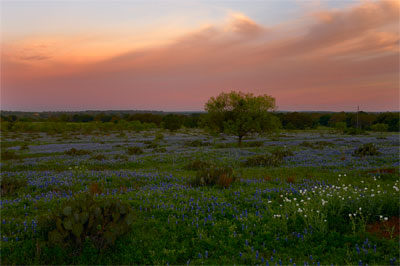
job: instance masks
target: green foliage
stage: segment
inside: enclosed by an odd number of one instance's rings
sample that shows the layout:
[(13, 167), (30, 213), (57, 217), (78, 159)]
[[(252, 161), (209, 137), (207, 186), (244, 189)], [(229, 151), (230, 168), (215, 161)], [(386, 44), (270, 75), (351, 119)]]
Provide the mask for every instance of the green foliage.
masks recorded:
[(167, 149), (164, 147), (156, 147), (158, 148), (154, 148), (153, 151), (156, 152), (163, 153), (167, 152)]
[(247, 141), (242, 143), (242, 147), (261, 147), (265, 144), (264, 143), (263, 141)]
[(79, 156), (86, 155), (91, 153), (91, 151), (85, 150), (81, 150), (73, 148), (70, 149), (70, 150), (63, 152), (67, 155), (72, 156)]
[(102, 154), (95, 154), (97, 155), (93, 155), (89, 158), (91, 159), (96, 160), (102, 161), (100, 160), (105, 160), (106, 158), (106, 156)]
[(297, 129), (308, 129), (313, 127), (313, 123), (312, 118), (308, 115), (304, 113), (295, 112), (292, 112), (288, 113), (283, 113), (279, 116), (283, 126), (283, 128), (290, 130)]
[(95, 247), (102, 250), (114, 244), (119, 237), (125, 234), (130, 230), (130, 225), (134, 222), (134, 217), (130, 204), (124, 203), (117, 199), (106, 199), (101, 201), (96, 199), (95, 197), (88, 193), (76, 195), (70, 200), (62, 204), (60, 208), (56, 208), (48, 217), (43, 217), (39, 224), (42, 232), (45, 235), (49, 245), (54, 245), (69, 246), (81, 248), (86, 239), (91, 240)]
[(7, 175), (2, 175), (1, 178), (1, 195), (4, 196), (13, 195), (20, 189), (26, 187), (27, 183), (27, 182), (26, 178), (18, 177), (11, 177)]
[(387, 132), (388, 130), (388, 126), (387, 124), (379, 123), (377, 124), (375, 124), (371, 126), (371, 130), (377, 132)]
[(156, 142), (159, 141), (163, 141), (164, 140), (164, 136), (161, 132), (157, 132), (155, 135), (154, 141)]
[(186, 170), (199, 170), (207, 168), (209, 168), (213, 165), (209, 162), (200, 160), (194, 160), (185, 165), (184, 168)]
[(333, 145), (333, 143), (325, 141), (320, 141), (314, 142), (302, 141), (304, 142), (300, 143), (300, 146), (307, 147), (314, 149), (324, 149), (326, 147), (332, 147)]
[(347, 126), (346, 122), (336, 122), (334, 126), (334, 128), (343, 133), (344, 132), (346, 131), (347, 127)]
[(205, 109), (208, 113), (205, 119), (204, 124), (208, 126), (211, 130), (231, 134), (238, 136), (239, 146), (242, 142), (242, 138), (252, 132), (268, 132), (277, 130), (279, 127), (279, 120), (269, 112), (275, 109), (275, 99), (268, 95), (256, 96), (250, 93), (248, 94), (233, 91), (229, 93), (222, 93), (215, 98), (211, 97), (205, 105)]
[(365, 131), (362, 129), (351, 127), (352, 128), (347, 128), (344, 133), (350, 135), (361, 135), (365, 134)]
[(20, 157), (15, 151), (11, 150), (2, 150), (1, 153), (1, 160), (13, 160), (20, 159)]
[(242, 164), (245, 167), (254, 167), (261, 166), (266, 167), (270, 166), (275, 167), (281, 165), (283, 161), (283, 157), (277, 154), (266, 154), (262, 155), (256, 155), (248, 157)]
[(154, 149), (159, 147), (159, 144), (155, 142), (151, 142), (147, 144), (146, 147), (146, 148), (150, 148)]
[(29, 150), (29, 145), (26, 143), (25, 143), (21, 145), (20, 148), (21, 152), (23, 150)]
[(211, 165), (210, 167), (201, 169), (197, 173), (195, 178), (191, 180), (190, 184), (193, 186), (211, 186), (228, 187), (237, 179), (233, 172), (233, 168), (228, 166), (221, 166)]
[(129, 157), (127, 155), (123, 154), (116, 154), (114, 157), (115, 160), (119, 160), (128, 161)]
[(274, 150), (273, 150), (271, 154), (257, 155), (251, 156), (246, 159), (242, 164), (244, 167), (255, 167), (259, 166), (268, 167), (275, 167), (281, 165), (283, 162), (283, 158), (289, 156), (293, 156), (293, 152), (289, 149), (285, 147), (281, 148), (278, 148)]
[(277, 148), (272, 151), (272, 154), (276, 156), (281, 157), (283, 158), (288, 156), (292, 156), (294, 155), (292, 151), (293, 150), (291, 150), (285, 146), (282, 148)]
[(204, 142), (200, 140), (189, 140), (191, 141), (187, 141), (183, 144), (186, 146), (191, 147), (195, 147), (208, 146), (211, 144), (208, 142)]
[(163, 119), (163, 127), (166, 129), (170, 130), (171, 132), (180, 129), (182, 126), (182, 120), (180, 116), (172, 114), (167, 114)]
[(130, 146), (132, 147), (128, 147), (126, 150), (126, 153), (129, 155), (138, 155), (143, 154), (143, 150), (139, 147), (135, 146)]
[(379, 155), (380, 153), (374, 143), (368, 143), (360, 146), (359, 148), (354, 151), (353, 156), (363, 157), (366, 156), (370, 156)]

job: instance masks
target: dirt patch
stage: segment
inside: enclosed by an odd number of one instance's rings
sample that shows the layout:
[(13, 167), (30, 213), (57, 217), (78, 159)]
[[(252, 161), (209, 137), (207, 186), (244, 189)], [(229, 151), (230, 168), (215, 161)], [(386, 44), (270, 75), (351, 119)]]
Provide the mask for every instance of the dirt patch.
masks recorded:
[(367, 171), (366, 173), (388, 173), (393, 174), (397, 171), (396, 170), (395, 168), (379, 168), (381, 169), (376, 169)]
[(395, 216), (392, 217), (386, 221), (382, 220), (381, 221), (377, 221), (367, 226), (367, 230), (369, 233), (377, 235), (377, 236), (389, 239), (392, 238), (399, 238), (400, 236), (399, 226), (400, 224), (400, 218)]

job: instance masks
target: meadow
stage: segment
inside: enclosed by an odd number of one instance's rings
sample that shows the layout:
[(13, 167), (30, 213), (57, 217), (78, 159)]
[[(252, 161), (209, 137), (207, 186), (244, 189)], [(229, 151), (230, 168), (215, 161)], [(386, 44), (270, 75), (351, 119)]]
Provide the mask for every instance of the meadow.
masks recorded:
[[(399, 265), (399, 201), (399, 133), (367, 133), (363, 135), (344, 135), (333, 130), (285, 131), (272, 135), (253, 135), (244, 139), (240, 148), (234, 136), (209, 134), (199, 129), (182, 129), (172, 132), (156, 128), (147, 128), (141, 130), (95, 131), (87, 133), (78, 130), (58, 133), (2, 131), (1, 186), (1, 264), (109, 264), (196, 265), (224, 264), (249, 265)], [(86, 205), (84, 195), (94, 204), (110, 201), (113, 208), (129, 208), (130, 218), (119, 232), (100, 243), (101, 235), (91, 238), (89, 232), (81, 242), (82, 229), (88, 223), (83, 214), (91, 205), (72, 216), (71, 211)], [(66, 222), (70, 216), (82, 222), (77, 234)], [(122, 210), (111, 218), (114, 223), (129, 210)], [(60, 242), (57, 229), (66, 234)]]

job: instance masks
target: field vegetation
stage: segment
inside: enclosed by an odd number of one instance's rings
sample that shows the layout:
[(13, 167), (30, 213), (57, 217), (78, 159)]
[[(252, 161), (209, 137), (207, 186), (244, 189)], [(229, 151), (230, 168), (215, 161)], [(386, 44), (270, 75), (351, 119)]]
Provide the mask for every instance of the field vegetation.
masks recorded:
[(370, 265), (397, 264), (399, 260), (399, 163), (398, 159), (399, 137), (398, 133), (385, 133), (383, 139), (380, 133), (368, 132), (364, 135), (339, 135), (335, 130), (283, 131), (272, 136), (249, 135), (240, 148), (237, 144), (237, 137), (222, 134), (214, 136), (197, 129), (184, 129), (172, 132), (162, 129), (153, 129), (142, 131), (109, 131), (77, 132), (65, 139), (63, 132), (53, 134), (2, 131), (1, 192), (1, 234), (2, 264), (219, 264), (366, 264)]
[[(34, 118), (3, 114), (1, 133), (1, 264), (175, 264), (306, 265), (399, 265), (399, 217), (400, 213), (399, 176), (399, 132), (391, 132), (393, 123), (391, 114), (373, 114), (370, 126), (352, 127), (352, 121), (346, 113), (324, 114), (318, 118), (318, 126), (313, 125), (316, 114), (289, 113), (275, 114), (274, 123), (280, 130), (261, 131), (254, 122), (238, 142), (238, 129), (242, 127), (233, 120), (226, 125), (230, 130), (209, 130), (200, 115), (129, 114), (124, 116), (101, 114), (91, 115), (83, 113)], [(303, 118), (311, 121), (296, 123)]]

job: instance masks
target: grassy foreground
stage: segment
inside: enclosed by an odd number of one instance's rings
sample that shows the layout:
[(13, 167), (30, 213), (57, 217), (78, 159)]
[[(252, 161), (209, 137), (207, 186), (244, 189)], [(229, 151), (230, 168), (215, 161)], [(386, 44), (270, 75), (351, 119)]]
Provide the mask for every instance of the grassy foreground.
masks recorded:
[[(244, 141), (243, 147), (238, 148), (235, 139), (228, 136), (214, 137), (195, 130), (170, 133), (157, 131), (112, 133), (70, 134), (8, 133), (2, 134), (1, 189), (1, 264), (196, 264), (323, 265), (399, 265), (399, 134), (353, 136), (339, 135), (329, 132), (288, 132), (272, 138), (259, 136)], [(67, 216), (64, 208), (76, 200), (76, 195), (90, 195), (99, 204), (117, 199), (129, 206), (134, 218), (127, 231), (122, 234), (112, 233), (119, 237), (98, 249), (101, 228), (92, 239), (89, 235), (78, 243), (76, 233), (63, 222), (60, 229), (71, 233), (58, 244), (51, 240), (49, 233), (57, 224), (54, 214)], [(213, 166), (230, 170), (229, 175), (222, 171), (214, 186), (195, 186), (194, 179), (204, 178)], [(358, 154), (356, 149), (373, 142), (378, 152)], [(120, 227), (113, 211), (109, 223)], [(291, 151), (276, 160), (273, 153)], [(77, 217), (85, 229), (89, 223)]]

